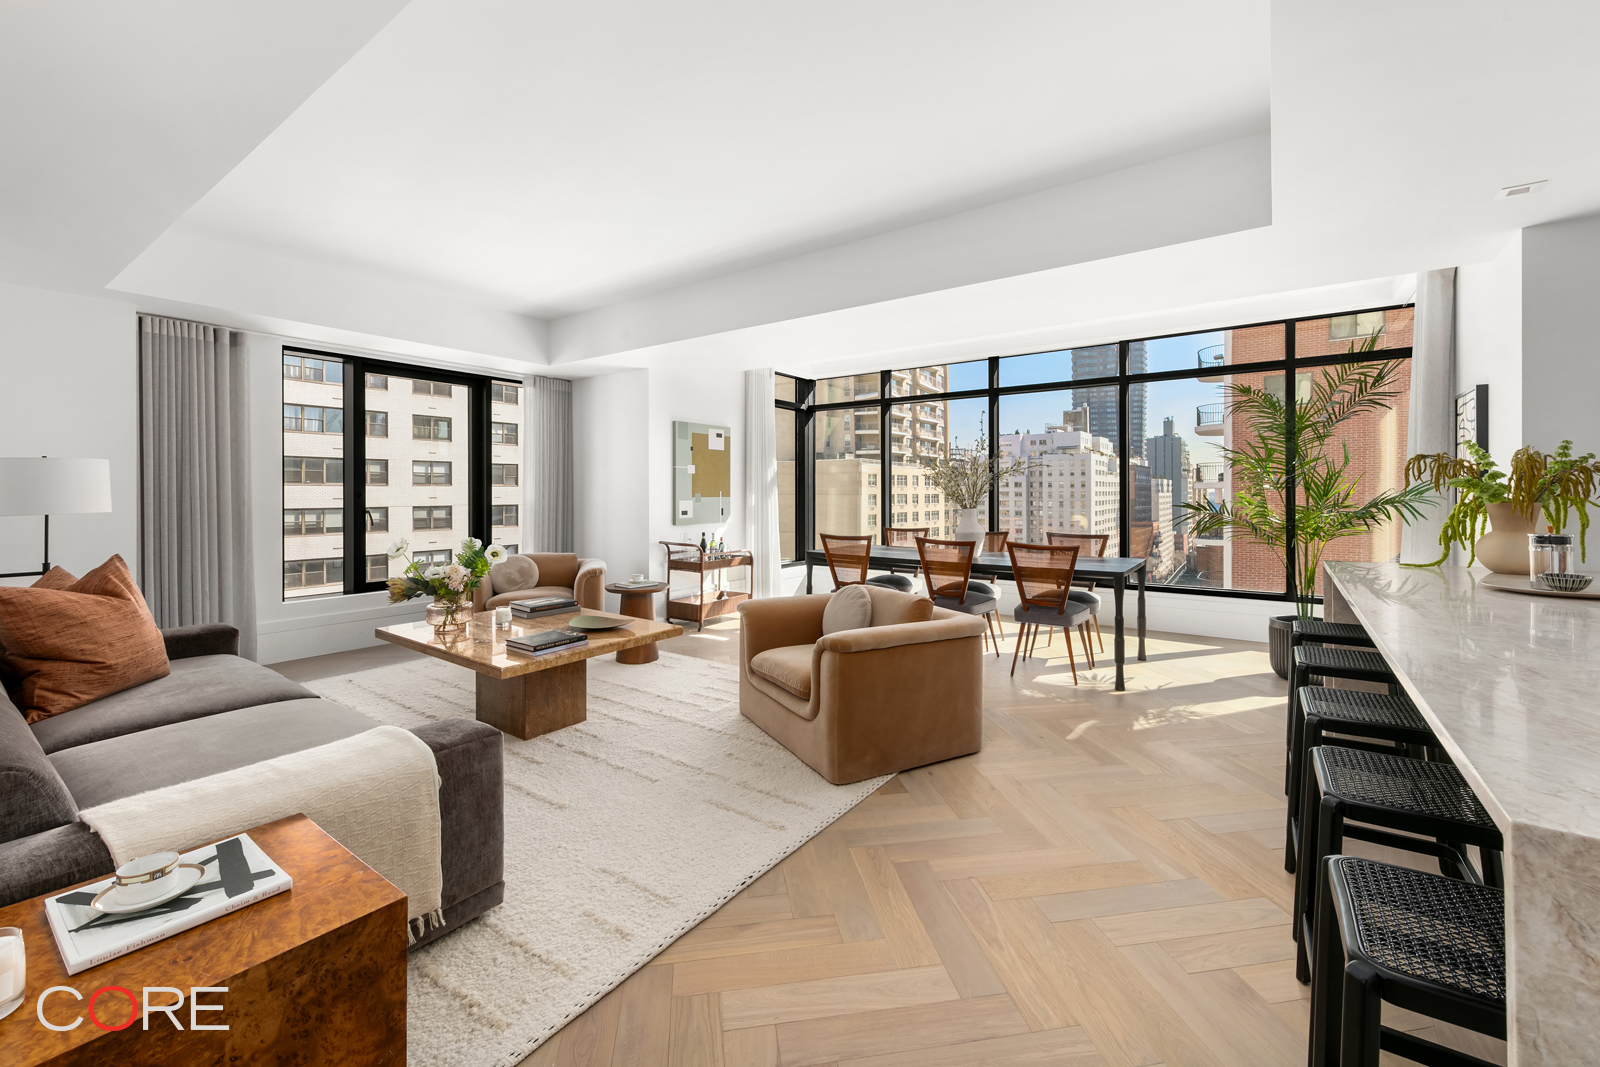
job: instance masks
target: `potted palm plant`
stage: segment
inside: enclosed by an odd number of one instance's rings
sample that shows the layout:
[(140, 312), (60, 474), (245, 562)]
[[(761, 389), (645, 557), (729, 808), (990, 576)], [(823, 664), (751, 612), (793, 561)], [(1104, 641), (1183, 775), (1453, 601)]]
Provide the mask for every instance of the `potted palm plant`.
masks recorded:
[[(1297, 400), (1292, 428), (1289, 423), (1286, 398), (1275, 391), (1242, 383), (1228, 385), (1228, 407), (1238, 429), (1235, 446), (1222, 448), (1235, 487), (1230, 501), (1190, 501), (1182, 505), (1197, 536), (1223, 531), (1268, 548), (1285, 564), (1293, 511), (1293, 570), (1297, 614), (1274, 617), (1269, 624), (1271, 664), (1280, 677), (1287, 677), (1289, 640), (1294, 619), (1313, 616), (1315, 583), (1327, 545), (1338, 539), (1364, 534), (1385, 523), (1419, 517), (1428, 500), (1426, 485), (1410, 485), (1362, 499), (1359, 474), (1352, 474), (1349, 448), (1335, 438), (1342, 425), (1363, 414), (1389, 409), (1401, 393), (1396, 386), (1399, 361), (1374, 361), (1333, 366), (1314, 378), (1307, 398)], [(1292, 451), (1295, 492), (1291, 500), (1289, 474)], [(1373, 349), (1374, 337), (1360, 351)]]
[(1435, 493), (1453, 487), (1459, 495), (1444, 522), (1439, 539), (1442, 555), (1431, 563), (1410, 566), (1437, 566), (1445, 562), (1455, 544), (1468, 552), (1468, 566), (1479, 561), (1494, 572), (1524, 574), (1529, 572), (1528, 534), (1535, 532), (1535, 520), (1542, 517), (1550, 531), (1561, 533), (1572, 518), (1577, 519), (1580, 554), (1586, 559), (1586, 535), (1589, 524), (1588, 505), (1594, 502), (1600, 471), (1593, 452), (1574, 457), (1571, 440), (1563, 440), (1553, 455), (1525, 447), (1512, 456), (1509, 480), (1487, 451), (1472, 442), (1464, 442), (1467, 455), (1461, 459), (1444, 453), (1412, 456), (1406, 468), (1408, 482), (1421, 482)]
[(1008, 462), (1003, 456), (990, 457), (986, 435), (981, 428), (976, 443), (969, 449), (961, 449), (958, 442), (953, 443), (948, 455), (933, 460), (924, 474), (927, 483), (942, 491), (948, 501), (958, 512), (958, 520), (953, 537), (957, 540), (982, 541), (985, 531), (978, 517), (979, 509), (987, 507), (990, 486), (996, 481), (1020, 473), (1030, 467), (1026, 460), (1019, 458)]

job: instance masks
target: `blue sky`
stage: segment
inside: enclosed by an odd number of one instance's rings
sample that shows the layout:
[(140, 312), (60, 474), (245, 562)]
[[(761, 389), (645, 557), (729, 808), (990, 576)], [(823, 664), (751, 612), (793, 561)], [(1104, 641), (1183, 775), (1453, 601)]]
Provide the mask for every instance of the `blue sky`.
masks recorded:
[[(1222, 401), (1221, 385), (1188, 380), (1147, 385), (1146, 435), (1160, 435), (1164, 416), (1176, 418), (1176, 431), (1187, 440), (1193, 463), (1219, 462), (1219, 438), (1194, 435), (1195, 407)], [(1046, 425), (1060, 422), (1062, 412), (1070, 407), (1071, 390), (1003, 397), (1001, 401), (1001, 433), (1042, 431)], [(1224, 333), (1214, 332), (1145, 342), (1149, 369), (1153, 371), (1195, 368), (1198, 350), (1223, 343)], [(986, 404), (983, 400), (953, 401), (949, 412), (952, 438), (964, 446), (976, 439)], [(1029, 366), (1017, 370), (1032, 372), (1018, 380), (1042, 381), (1071, 376), (1070, 354), (1064, 353), (1026, 357)], [(951, 390), (985, 387), (988, 367), (981, 361), (950, 366)]]

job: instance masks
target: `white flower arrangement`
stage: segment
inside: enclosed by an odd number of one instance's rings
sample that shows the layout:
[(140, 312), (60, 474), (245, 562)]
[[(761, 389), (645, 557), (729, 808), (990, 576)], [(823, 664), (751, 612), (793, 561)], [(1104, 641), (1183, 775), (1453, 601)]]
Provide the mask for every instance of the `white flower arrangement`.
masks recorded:
[(496, 564), (504, 561), (508, 556), (506, 549), (498, 544), (491, 544), (485, 551), (485, 557), (492, 564)]
[(409, 546), (405, 538), (398, 538), (389, 545), (387, 551), (388, 558), (395, 559), (406, 553)]

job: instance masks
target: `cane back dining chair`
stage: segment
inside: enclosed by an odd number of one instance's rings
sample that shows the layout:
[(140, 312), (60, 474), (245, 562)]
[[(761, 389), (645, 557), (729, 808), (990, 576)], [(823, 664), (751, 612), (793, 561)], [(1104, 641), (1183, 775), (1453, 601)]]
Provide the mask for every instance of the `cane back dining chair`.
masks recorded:
[[(1081, 556), (1104, 557), (1109, 538), (1107, 534), (1047, 533), (1047, 542), (1052, 545), (1079, 545)], [(1087, 580), (1078, 582), (1078, 587), (1071, 590), (1069, 596), (1072, 600), (1090, 605), (1092, 609), (1091, 622), (1100, 651), (1104, 652), (1103, 638), (1098, 625), (1098, 614), (1101, 604), (1099, 596), (1092, 591), (1096, 588), (1094, 580)]]
[(970, 579), (971, 565), (976, 542), (937, 540), (919, 537), (916, 542), (921, 563), (924, 585), (935, 606), (970, 615), (983, 616), (989, 628), (988, 637), (998, 659), (1000, 654), (998, 637), (994, 631), (999, 625), (997, 596), (976, 591)]
[(883, 545), (893, 547), (914, 547), (917, 538), (927, 536), (932, 528), (928, 527), (886, 527), (882, 529)]
[(1075, 686), (1077, 682), (1075, 657), (1070, 634), (1076, 628), (1083, 643), (1089, 666), (1093, 667), (1093, 655), (1086, 628), (1087, 618), (1092, 610), (1090, 606), (1073, 600), (1068, 596), (1080, 549), (1075, 545), (1036, 545), (1011, 542), (1007, 546), (1021, 603), (1014, 610), (1014, 619), (1020, 626), (1012, 668), (1013, 675), (1019, 654), (1023, 649), (1025, 637), (1029, 639), (1027, 653), (1030, 657), (1040, 626), (1052, 629), (1058, 626), (1064, 630)]
[(891, 574), (868, 577), (872, 537), (868, 535), (845, 535), (819, 534), (834, 586), (839, 589), (849, 585), (871, 584), (910, 593), (913, 587), (913, 581), (905, 575)]

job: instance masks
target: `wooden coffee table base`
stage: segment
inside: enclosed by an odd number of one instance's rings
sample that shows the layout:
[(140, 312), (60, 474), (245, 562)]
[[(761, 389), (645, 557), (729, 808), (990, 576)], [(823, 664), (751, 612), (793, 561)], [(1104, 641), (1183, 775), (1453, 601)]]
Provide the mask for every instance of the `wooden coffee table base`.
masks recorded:
[(476, 675), (476, 718), (504, 732), (525, 740), (583, 722), (586, 718), (586, 694), (587, 660), (577, 661), (502, 680), (481, 673)]

